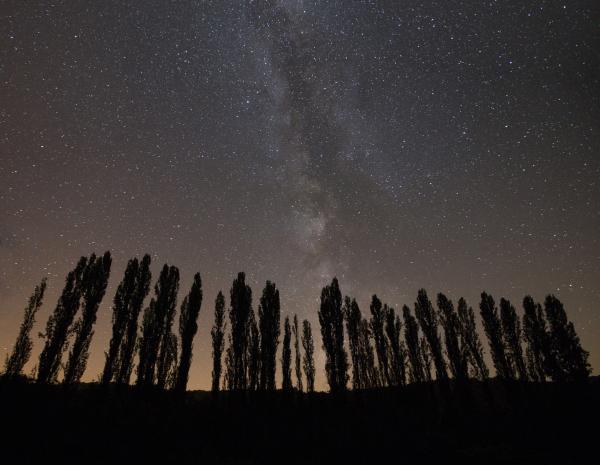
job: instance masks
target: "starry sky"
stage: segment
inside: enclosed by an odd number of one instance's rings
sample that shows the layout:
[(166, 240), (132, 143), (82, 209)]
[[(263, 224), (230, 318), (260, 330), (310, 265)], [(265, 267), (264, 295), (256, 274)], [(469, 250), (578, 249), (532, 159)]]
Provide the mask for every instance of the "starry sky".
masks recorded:
[[(443, 292), (456, 301), (462, 295), (477, 309), (480, 291), (507, 297), (519, 306), (525, 293), (539, 300), (553, 292), (564, 302), (597, 371), (600, 362), (600, 12), (596, 1), (355, 1), (351, 0), (199, 1), (6, 1), (0, 9), (0, 358), (12, 347), (28, 296), (42, 277), (49, 276), (49, 289), (33, 333), (42, 330), (62, 288), (65, 274), (81, 256), (110, 249), (114, 258), (110, 285), (101, 307), (85, 380), (97, 379), (110, 338), (111, 300), (129, 257), (152, 254), (154, 278), (164, 262), (178, 266), (182, 274), (180, 301), (199, 270), (205, 286), (189, 388), (210, 388), (210, 331), (216, 294), (221, 288), (227, 296), (235, 274), (244, 269), (253, 288), (255, 311), (265, 279), (274, 280), (281, 291), (282, 313), (312, 320), (316, 346), (320, 346), (317, 313), (320, 288), (337, 275), (343, 292), (356, 297), (365, 315), (372, 292), (396, 308), (413, 303), (419, 288)], [(317, 388), (324, 388), (323, 354), (317, 353)], [(30, 369), (36, 362), (42, 341), (36, 337)]]

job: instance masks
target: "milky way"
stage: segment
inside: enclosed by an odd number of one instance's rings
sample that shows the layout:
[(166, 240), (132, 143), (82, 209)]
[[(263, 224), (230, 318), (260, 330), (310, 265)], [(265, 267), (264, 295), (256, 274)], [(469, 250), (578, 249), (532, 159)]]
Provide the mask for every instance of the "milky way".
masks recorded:
[[(28, 295), (43, 276), (50, 277), (48, 295), (35, 328), (41, 330), (60, 293), (65, 275), (80, 256), (111, 249), (114, 259), (111, 283), (99, 316), (85, 380), (97, 378), (110, 336), (110, 303), (128, 258), (151, 252), (155, 276), (164, 262), (181, 267), (182, 291), (188, 292), (194, 271), (201, 271), (205, 293), (190, 379), (191, 388), (210, 387), (210, 329), (215, 296), (220, 288), (227, 294), (236, 272), (245, 270), (253, 287), (255, 308), (265, 279), (275, 280), (282, 293), (282, 312), (311, 319), (316, 329), (319, 289), (337, 275), (343, 292), (356, 297), (365, 313), (372, 292), (395, 307), (412, 303), (420, 286), (456, 299), (462, 295), (476, 308), (481, 290), (519, 302), (529, 292), (538, 300), (552, 292), (564, 301), (595, 367), (600, 365), (600, 183), (600, 15), (594, 1), (548, 2), (283, 1), (82, 2), (3, 2), (0, 28), (0, 346), (4, 354), (12, 345)], [(318, 387), (324, 387), (322, 360), (318, 360)], [(41, 343), (37, 339), (29, 369), (33, 366)]]

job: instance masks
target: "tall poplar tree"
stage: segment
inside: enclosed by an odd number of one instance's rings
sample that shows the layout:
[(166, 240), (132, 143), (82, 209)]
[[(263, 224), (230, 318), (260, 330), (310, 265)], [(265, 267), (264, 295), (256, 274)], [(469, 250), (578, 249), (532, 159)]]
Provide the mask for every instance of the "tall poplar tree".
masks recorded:
[(346, 328), (348, 335), (348, 340), (352, 365), (352, 383), (353, 389), (360, 389), (365, 387), (363, 372), (362, 370), (364, 363), (362, 359), (360, 340), (360, 326), (362, 318), (360, 310), (356, 300), (346, 296), (344, 300), (344, 305), (343, 310), (346, 321)]
[(294, 345), (295, 353), (295, 370), (297, 383), (296, 386), (299, 392), (303, 392), (302, 371), (301, 356), (300, 343), (299, 324), (298, 319), (296, 314), (294, 315), (293, 324)]
[(218, 392), (220, 388), (220, 384), (222, 369), (222, 356), (224, 348), (225, 336), (225, 301), (224, 296), (220, 290), (215, 301), (214, 324), (211, 330), (213, 363), (212, 378), (212, 392)]
[(260, 347), (260, 377), (259, 384), (261, 389), (271, 390), (275, 390), (276, 355), (279, 342), (280, 328), (280, 302), (279, 293), (274, 282), (267, 281), (260, 300), (259, 311)]
[(136, 383), (140, 386), (149, 386), (155, 383), (162, 388), (166, 387), (167, 380), (169, 373), (172, 370), (174, 339), (170, 330), (173, 322), (179, 284), (179, 270), (175, 267), (164, 264), (155, 287), (155, 295), (144, 313), (142, 332), (142, 337), (140, 341), (138, 375)]
[(83, 303), (81, 315), (74, 326), (75, 339), (70, 352), (65, 370), (64, 383), (69, 384), (79, 382), (84, 373), (89, 355), (89, 349), (94, 332), (93, 327), (96, 321), (98, 308), (105, 294), (112, 262), (111, 253), (107, 251), (102, 257), (96, 257), (94, 253), (89, 259), (83, 274), (81, 285), (81, 291)]
[(508, 300), (501, 298), (500, 305), (500, 310), (504, 341), (507, 351), (507, 361), (511, 371), (511, 376), (514, 380), (518, 377), (519, 381), (527, 381), (528, 378), (521, 344), (522, 340), (521, 323), (514, 307)]
[(251, 308), (248, 326), (248, 339), (247, 362), (247, 370), (248, 374), (247, 379), (247, 388), (251, 390), (256, 390), (259, 388), (260, 372), (260, 334), (253, 310)]
[(164, 302), (158, 302), (162, 306), (158, 311), (158, 315), (165, 315), (159, 321), (160, 339), (158, 357), (156, 364), (156, 376), (157, 386), (162, 389), (166, 388), (173, 373), (176, 373), (177, 351), (177, 339), (172, 330), (175, 317), (177, 302), (177, 297), (179, 286), (179, 270), (173, 266), (169, 268), (169, 280), (170, 286), (164, 298)]
[(386, 315), (389, 309), (388, 309), (387, 305), (384, 306), (377, 296), (373, 294), (370, 306), (371, 315), (370, 324), (375, 345), (380, 373), (382, 377), (382, 382), (386, 385), (390, 385), (391, 383), (389, 368), (388, 353), (388, 345), (384, 330)]
[(130, 305), (132, 297), (135, 292), (137, 276), (139, 268), (139, 263), (137, 257), (129, 260), (125, 270), (123, 279), (118, 286), (113, 300), (112, 315), (112, 334), (108, 351), (105, 355), (105, 364), (101, 379), (102, 384), (107, 384), (111, 382), (115, 376), (118, 370), (119, 356), (126, 333), (127, 326), (130, 316)]
[(583, 349), (572, 322), (568, 320), (564, 307), (561, 301), (553, 295), (547, 295), (544, 304), (544, 308), (548, 325), (548, 341), (549, 347), (546, 365), (548, 375), (556, 382), (582, 381), (588, 379), (591, 371), (588, 361), (589, 353)]
[(439, 311), (441, 324), (443, 329), (446, 348), (446, 353), (448, 358), (450, 370), (454, 378), (460, 381), (465, 381), (468, 377), (468, 366), (466, 357), (464, 356), (465, 352), (461, 338), (460, 321), (457, 313), (454, 308), (453, 302), (447, 298), (444, 294), (439, 293), (437, 297), (437, 303)]
[(180, 360), (177, 369), (177, 376), (174, 389), (179, 392), (185, 392), (187, 387), (188, 377), (192, 359), (193, 341), (198, 329), (197, 319), (200, 311), (203, 297), (202, 284), (200, 273), (196, 273), (189, 293), (181, 305), (179, 321), (179, 332), (181, 343), (181, 347)]
[(348, 377), (347, 372), (347, 355), (344, 348), (344, 337), (342, 303), (342, 298), (337, 278), (333, 278), (331, 285), (326, 286), (322, 289), (320, 309), (318, 313), (321, 330), (322, 339), (326, 357), (326, 370), (327, 378), (330, 389), (334, 393), (346, 390), (346, 386)]
[(534, 382), (546, 382), (545, 365), (545, 354), (547, 350), (548, 342), (546, 323), (541, 304), (535, 303), (531, 296), (526, 296), (523, 301), (524, 314), (523, 319), (523, 330), (524, 338), (527, 344), (526, 351), (527, 364), (529, 379)]
[(303, 322), (302, 343), (304, 351), (303, 363), (303, 367), (306, 378), (307, 386), (307, 392), (314, 392), (315, 373), (314, 354), (314, 345), (311, 326), (310, 322), (308, 320), (304, 320)]
[(385, 313), (386, 320), (385, 323), (385, 329), (388, 341), (389, 351), (389, 359), (390, 385), (395, 386), (404, 386), (406, 383), (406, 376), (405, 361), (406, 355), (404, 345), (401, 340), (402, 324), (399, 316), (396, 315), (394, 308), (389, 308)]
[(493, 362), (496, 370), (497, 376), (503, 379), (512, 379), (512, 373), (506, 355), (506, 351), (501, 322), (493, 297), (484, 292), (481, 294), (480, 311), (485, 332), (489, 342)]
[(408, 306), (404, 305), (403, 308), (404, 330), (407, 349), (407, 353), (410, 364), (410, 369), (409, 373), (411, 382), (417, 383), (425, 381), (425, 375), (419, 339), (419, 329), (418, 324), (415, 318), (412, 314)]
[(436, 373), (436, 379), (441, 381), (447, 379), (446, 363), (443, 356), (441, 340), (438, 331), (438, 320), (437, 315), (427, 295), (425, 289), (420, 289), (415, 304), (415, 313), (418, 321), (429, 346)]
[(30, 357), (33, 344), (30, 335), (33, 326), (35, 322), (35, 317), (42, 304), (44, 295), (47, 285), (47, 279), (43, 278), (38, 286), (36, 286), (33, 293), (30, 297), (24, 312), (24, 317), (14, 346), (10, 356), (6, 358), (4, 370), (6, 378), (15, 378), (21, 375), (23, 369)]
[(361, 388), (376, 388), (382, 386), (382, 380), (378, 369), (375, 362), (375, 354), (373, 346), (371, 343), (372, 335), (371, 328), (368, 320), (364, 318), (361, 318), (359, 326), (359, 358), (361, 369)]
[(44, 346), (40, 354), (38, 367), (37, 382), (44, 384), (55, 382), (57, 378), (70, 329), (80, 305), (81, 291), (81, 284), (87, 263), (87, 257), (81, 257), (76, 266), (67, 276), (65, 286), (54, 311), (47, 321), (45, 333), (41, 335), (45, 340)]
[(147, 253), (142, 259), (137, 270), (134, 288), (132, 292), (127, 311), (127, 322), (124, 336), (119, 353), (119, 357), (115, 369), (115, 378), (117, 383), (123, 385), (129, 384), (131, 375), (133, 368), (133, 361), (136, 348), (138, 345), (138, 321), (143, 305), (144, 301), (150, 290), (152, 275), (150, 270), (151, 258)]
[(483, 347), (476, 328), (475, 314), (473, 308), (468, 306), (464, 298), (460, 298), (458, 302), (458, 316), (460, 323), (461, 338), (463, 342), (466, 353), (466, 358), (471, 367), (474, 376), (481, 381), (488, 379), (489, 375), (489, 371), (484, 360), (484, 356)]
[(233, 375), (231, 389), (238, 390), (246, 389), (247, 373), (247, 369), (246, 365), (248, 345), (248, 322), (250, 315), (252, 300), (252, 293), (251, 289), (245, 282), (245, 273), (240, 272), (237, 277), (233, 282), (230, 292), (230, 307), (229, 314), (231, 333), (231, 350)]
[(282, 365), (282, 388), (285, 392), (293, 389), (292, 383), (291, 366), (291, 329), (289, 319), (286, 315), (284, 326), (284, 331), (283, 346), (281, 363)]

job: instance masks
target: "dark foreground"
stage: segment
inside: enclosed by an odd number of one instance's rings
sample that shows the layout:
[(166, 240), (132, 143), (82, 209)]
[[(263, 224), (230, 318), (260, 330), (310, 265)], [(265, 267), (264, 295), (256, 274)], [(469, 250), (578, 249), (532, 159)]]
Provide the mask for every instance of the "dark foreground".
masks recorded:
[(460, 389), (453, 385), (450, 393), (437, 385), (411, 385), (403, 389), (348, 393), (342, 396), (274, 393), (222, 393), (216, 398), (206, 392), (189, 392), (182, 398), (166, 392), (139, 392), (132, 388), (121, 390), (90, 384), (71, 387), (0, 382), (0, 415), (2, 426), (0, 463), (7, 464), (216, 464), (417, 464), (421, 463), (500, 464), (600, 464), (598, 433), (600, 406), (600, 383), (594, 379), (584, 385), (505, 385), (493, 380), (487, 385), (474, 382)]

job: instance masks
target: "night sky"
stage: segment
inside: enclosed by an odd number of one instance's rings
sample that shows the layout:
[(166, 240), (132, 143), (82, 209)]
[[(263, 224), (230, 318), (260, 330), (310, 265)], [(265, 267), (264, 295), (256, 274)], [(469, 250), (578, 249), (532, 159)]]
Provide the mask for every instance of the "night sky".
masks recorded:
[[(312, 320), (316, 346), (320, 347), (317, 313), (320, 289), (337, 275), (343, 293), (355, 296), (365, 315), (372, 292), (393, 306), (412, 305), (421, 286), (433, 296), (441, 290), (455, 301), (463, 295), (477, 311), (481, 290), (511, 299), (521, 312), (521, 298), (529, 292), (538, 300), (553, 292), (565, 303), (597, 374), (600, 363), (600, 17), (597, 1), (264, 1), (11, 1), (0, 5), (0, 358), (13, 346), (27, 298), (43, 276), (49, 276), (49, 289), (33, 333), (41, 332), (63, 286), (65, 275), (81, 255), (110, 250), (114, 258), (110, 284), (99, 314), (85, 380), (97, 379), (109, 342), (112, 298), (129, 257), (152, 254), (154, 279), (164, 262), (178, 266), (182, 276), (179, 302), (189, 290), (194, 272), (201, 271), (205, 292), (188, 387), (209, 389), (211, 372), (210, 338), (215, 296), (221, 288), (227, 296), (236, 272), (245, 270), (253, 290), (255, 311), (264, 282), (273, 279), (281, 290), (282, 313)], [(324, 388), (323, 354), (317, 350), (317, 388)], [(36, 363), (42, 341), (35, 336), (34, 354), (26, 372)]]

